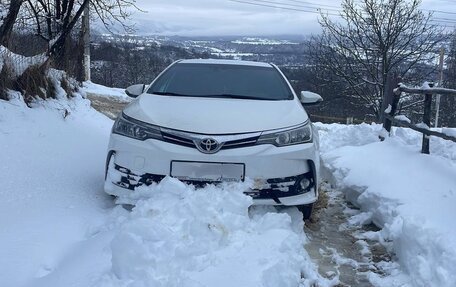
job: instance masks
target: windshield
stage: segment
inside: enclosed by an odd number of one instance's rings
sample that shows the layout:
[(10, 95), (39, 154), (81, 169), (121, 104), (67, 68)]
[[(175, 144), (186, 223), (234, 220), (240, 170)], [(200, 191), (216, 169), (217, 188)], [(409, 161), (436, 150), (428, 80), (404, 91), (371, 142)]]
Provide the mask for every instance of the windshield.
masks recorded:
[(271, 66), (269, 67), (223, 64), (209, 64), (177, 63), (171, 67), (154, 82), (147, 92), (151, 94), (176, 96), (205, 97), (236, 98), (240, 98), (260, 100), (288, 100), (293, 99), (293, 95), (286, 82), (277, 70)]

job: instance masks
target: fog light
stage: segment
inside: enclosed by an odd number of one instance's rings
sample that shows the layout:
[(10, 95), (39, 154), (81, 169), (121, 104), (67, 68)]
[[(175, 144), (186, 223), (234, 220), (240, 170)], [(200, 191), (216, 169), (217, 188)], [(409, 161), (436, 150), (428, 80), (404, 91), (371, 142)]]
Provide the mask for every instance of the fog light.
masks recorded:
[(304, 190), (308, 189), (311, 184), (311, 181), (307, 178), (305, 177), (301, 179), (299, 184), (300, 184), (301, 189)]

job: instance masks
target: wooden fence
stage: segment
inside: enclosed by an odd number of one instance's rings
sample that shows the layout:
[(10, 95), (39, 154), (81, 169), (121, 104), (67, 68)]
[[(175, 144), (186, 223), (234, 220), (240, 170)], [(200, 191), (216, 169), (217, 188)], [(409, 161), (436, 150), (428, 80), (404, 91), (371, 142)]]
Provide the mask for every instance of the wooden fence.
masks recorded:
[[(391, 101), (387, 104), (390, 105), (386, 110), (384, 116), (384, 127), (389, 133), (394, 122), (397, 125), (410, 128), (423, 134), (422, 145), (422, 153), (426, 154), (430, 154), (429, 137), (433, 136), (456, 142), (456, 137), (440, 132), (434, 131), (430, 129), (431, 123), (431, 117), (432, 97), (436, 95), (443, 95), (456, 96), (456, 90), (443, 88), (434, 88), (432, 83), (428, 83), (428, 87), (416, 88), (409, 88), (399, 83), (396, 88), (390, 90), (388, 95), (385, 96), (385, 101)], [(395, 116), (400, 97), (402, 93), (424, 95), (424, 100), (423, 125), (419, 125), (413, 124), (409, 121)]]

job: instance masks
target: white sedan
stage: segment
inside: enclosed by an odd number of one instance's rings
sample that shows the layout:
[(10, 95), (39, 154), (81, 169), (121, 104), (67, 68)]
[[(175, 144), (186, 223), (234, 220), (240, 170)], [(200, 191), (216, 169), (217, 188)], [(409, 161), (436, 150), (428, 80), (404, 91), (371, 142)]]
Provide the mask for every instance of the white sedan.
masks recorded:
[(134, 193), (136, 187), (151, 184), (169, 176), (194, 185), (215, 184), (226, 181), (243, 181), (248, 178), (254, 181), (253, 188), (244, 191), (253, 198), (255, 204), (298, 206), (306, 218), (310, 216), (313, 204), (318, 198), (320, 160), (318, 146), (318, 137), (303, 106), (322, 101), (320, 96), (311, 92), (302, 92), (297, 96), (283, 73), (273, 64), (257, 62), (209, 59), (205, 60), (180, 60), (170, 65), (149, 85), (135, 85), (126, 89), (127, 94), (135, 99), (123, 111), (113, 125), (107, 156), (105, 191), (111, 195), (122, 196)]

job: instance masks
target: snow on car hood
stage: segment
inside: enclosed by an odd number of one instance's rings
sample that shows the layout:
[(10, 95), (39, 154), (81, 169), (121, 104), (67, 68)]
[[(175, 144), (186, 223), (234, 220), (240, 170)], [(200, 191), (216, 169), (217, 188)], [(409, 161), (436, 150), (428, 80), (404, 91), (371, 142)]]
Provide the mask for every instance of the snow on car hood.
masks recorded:
[(130, 104), (125, 108), (124, 113), (129, 116), (139, 120), (163, 127), (180, 130), (206, 134), (221, 134), (254, 132), (288, 127), (305, 122), (309, 118), (298, 100), (271, 101), (232, 99), (186, 97), (149, 95), (144, 94)]

